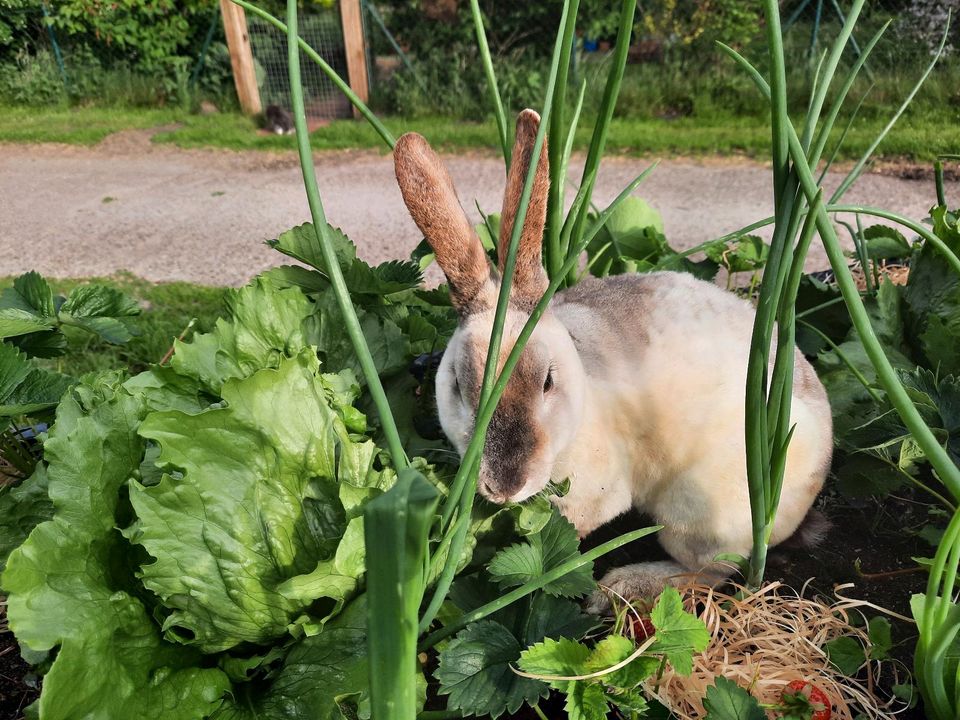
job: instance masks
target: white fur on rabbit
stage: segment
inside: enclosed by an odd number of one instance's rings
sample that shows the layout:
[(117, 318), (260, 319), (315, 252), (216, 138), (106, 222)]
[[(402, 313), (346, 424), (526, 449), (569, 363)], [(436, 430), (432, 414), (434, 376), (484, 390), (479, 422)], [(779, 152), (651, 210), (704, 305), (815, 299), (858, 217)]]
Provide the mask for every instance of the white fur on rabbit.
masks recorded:
[[(751, 546), (751, 519), (745, 468), (744, 393), (754, 311), (749, 302), (686, 273), (659, 272), (587, 280), (557, 295), (533, 332), (489, 426), (480, 469), (479, 492), (494, 502), (522, 501), (542, 490), (550, 480), (571, 479), (570, 492), (557, 503), (582, 536), (633, 507), (647, 513), (664, 526), (658, 539), (675, 562), (643, 563), (611, 570), (602, 583), (626, 597), (654, 594), (679, 574), (702, 573), (715, 582), (730, 572), (712, 561), (719, 552), (748, 554)], [(472, 433), (498, 288), (498, 273), (491, 268), (442, 163), (422, 137), (411, 133), (400, 138), (394, 151), (398, 183), (413, 218), (434, 250), (461, 319), (436, 375), (439, 419), (450, 441), (462, 454)], [(778, 544), (798, 530), (823, 484), (832, 453), (831, 416), (826, 394), (810, 364), (797, 351), (791, 419), (796, 426), (789, 450), (779, 512), (771, 543)], [(543, 148), (521, 237), (501, 353), (502, 363), (548, 283), (540, 258), (548, 188), (547, 147)], [(504, 200), (499, 249), (501, 271), (539, 121), (537, 114), (529, 109), (520, 114)]]

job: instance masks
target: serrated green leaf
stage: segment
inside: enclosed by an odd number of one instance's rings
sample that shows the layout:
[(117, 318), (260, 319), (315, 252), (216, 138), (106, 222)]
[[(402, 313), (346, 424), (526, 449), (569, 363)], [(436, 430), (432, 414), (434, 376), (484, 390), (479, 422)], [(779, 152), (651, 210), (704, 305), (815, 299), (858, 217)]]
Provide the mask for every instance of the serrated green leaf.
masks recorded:
[[(630, 657), (638, 649), (633, 641), (623, 635), (608, 635), (597, 644), (585, 664), (583, 674), (588, 674), (608, 670)], [(660, 664), (659, 658), (643, 655), (634, 659), (622, 668), (604, 675), (599, 679), (605, 686), (625, 691), (635, 688), (644, 680), (657, 670)]]
[(606, 720), (608, 711), (607, 699), (602, 686), (596, 683), (578, 682), (572, 682), (566, 696), (565, 709), (567, 713), (568, 720)]
[(137, 301), (116, 288), (100, 285), (82, 285), (72, 291), (60, 309), (60, 320), (66, 324), (78, 326), (98, 335), (107, 342), (121, 344), (130, 340), (135, 334), (126, 319), (141, 313)]
[[(268, 245), (282, 253), (301, 261), (328, 275), (329, 269), (326, 264), (317, 233), (313, 224), (308, 222), (283, 232), (278, 238), (266, 241)], [(332, 244), (338, 264), (343, 272), (347, 271), (356, 259), (356, 248), (343, 232), (328, 224), (326, 241)]]
[(903, 234), (894, 228), (886, 225), (873, 225), (863, 229), (863, 236), (866, 242), (867, 257), (874, 260), (897, 259), (908, 258), (912, 252), (912, 247)]
[(55, 307), (52, 292), (44, 279), (35, 272), (30, 272), (16, 278), (12, 286), (0, 292), (0, 338), (13, 337), (45, 330), (55, 327), (57, 323)]
[(661, 653), (665, 655), (677, 673), (683, 675), (689, 675), (692, 670), (692, 655), (704, 651), (710, 641), (710, 634), (704, 623), (698, 618), (686, 612), (679, 593), (675, 588), (667, 587), (661, 594), (651, 612), (651, 621), (655, 628), (656, 641), (650, 648), (650, 653)]
[(47, 281), (37, 272), (31, 271), (16, 278), (13, 283), (13, 288), (26, 307), (41, 317), (55, 317), (56, 311), (53, 293)]
[(766, 714), (756, 699), (751, 694), (729, 679), (719, 676), (716, 680), (714, 685), (707, 688), (704, 700), (704, 707), (707, 712), (703, 720), (766, 720)]
[(727, 243), (707, 245), (705, 252), (708, 258), (733, 273), (759, 270), (765, 265), (769, 254), (769, 246), (757, 235), (742, 235)]
[[(347, 287), (352, 295), (388, 295), (418, 287), (422, 281), (421, 270), (415, 262), (391, 261), (374, 268), (356, 257), (356, 248), (340, 229), (327, 225), (325, 241), (332, 244)], [(268, 245), (315, 268), (325, 275), (329, 273), (314, 226), (309, 222), (282, 233), (277, 239), (268, 241)]]
[[(528, 648), (522, 652), (518, 664), (521, 669), (528, 673), (545, 676), (562, 677), (584, 674), (583, 669), (591, 654), (590, 649), (581, 643), (565, 638), (553, 639), (549, 638)], [(568, 681), (557, 681), (563, 683)]]
[(521, 647), (511, 631), (498, 622), (485, 620), (470, 625), (455, 637), (440, 655), (436, 678), (440, 683), (440, 693), (448, 696), (448, 707), (460, 710), (470, 715), (498, 717), (505, 712), (516, 713), (524, 703), (533, 704), (549, 693), (545, 683), (519, 676), (511, 670), (510, 665), (517, 662), (521, 656)]
[(645, 716), (649, 708), (649, 704), (640, 690), (634, 689), (614, 692), (606, 691), (606, 700), (617, 707), (620, 711), (628, 716), (634, 712), (641, 717)]
[[(576, 528), (555, 510), (553, 515), (540, 532), (526, 536), (524, 541), (502, 550), (495, 555), (488, 568), (492, 577), (504, 588), (515, 587), (537, 578), (578, 555), (579, 543)], [(543, 590), (552, 595), (567, 597), (580, 597), (591, 591), (595, 586), (592, 573), (592, 563), (589, 563), (545, 586)]]
[(67, 351), (67, 340), (64, 334), (58, 329), (52, 329), (29, 333), (10, 338), (7, 341), (29, 357), (42, 358), (50, 358), (62, 356)]
[(7, 418), (25, 414), (31, 414), (54, 407), (73, 382), (69, 377), (36, 367), (12, 345), (0, 341), (0, 418)]

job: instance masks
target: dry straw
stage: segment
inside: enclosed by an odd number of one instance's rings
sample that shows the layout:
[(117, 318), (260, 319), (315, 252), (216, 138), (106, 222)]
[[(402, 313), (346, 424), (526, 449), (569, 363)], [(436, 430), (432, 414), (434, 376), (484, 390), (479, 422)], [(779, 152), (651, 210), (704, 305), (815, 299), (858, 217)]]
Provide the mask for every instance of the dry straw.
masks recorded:
[[(743, 588), (733, 588), (732, 594), (701, 585), (689, 584), (680, 588), (686, 607), (707, 625), (712, 639), (706, 651), (693, 659), (693, 672), (688, 676), (677, 675), (668, 665), (659, 681), (650, 680), (644, 690), (661, 702), (679, 718), (692, 720), (704, 717), (703, 698), (718, 676), (727, 677), (747, 689), (764, 705), (776, 705), (780, 700), (782, 691), (790, 681), (802, 679), (819, 686), (832, 699), (834, 719), (851, 720), (859, 715), (875, 720), (894, 717), (906, 709), (906, 704), (893, 697), (881, 698), (876, 682), (881, 669), (879, 661), (866, 661), (855, 678), (845, 676), (829, 662), (825, 648), (826, 643), (843, 636), (851, 637), (868, 650), (871, 645), (865, 628), (853, 627), (850, 622), (852, 614), (861, 614), (866, 608), (881, 609), (868, 603), (843, 597), (838, 592), (850, 586), (838, 586), (835, 602), (827, 603), (815, 597), (805, 597), (806, 586), (799, 592), (779, 582), (769, 582), (752, 595)], [(906, 674), (891, 661), (883, 661), (887, 672)]]

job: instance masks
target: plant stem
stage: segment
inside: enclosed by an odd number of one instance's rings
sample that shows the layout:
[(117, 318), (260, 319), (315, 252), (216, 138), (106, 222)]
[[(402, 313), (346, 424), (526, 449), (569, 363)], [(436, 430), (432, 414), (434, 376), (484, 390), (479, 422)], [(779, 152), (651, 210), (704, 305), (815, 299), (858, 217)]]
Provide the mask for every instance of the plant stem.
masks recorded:
[(478, 0), (470, 0), (471, 13), (474, 24), (478, 46), (485, 74), (497, 125), (499, 139), (505, 163), (505, 168), (509, 169), (511, 161), (511, 151), (506, 117), (498, 87), (490, 53)]
[(553, 277), (559, 270), (565, 258), (561, 256), (560, 237), (564, 194), (565, 164), (563, 160), (565, 147), (563, 141), (569, 66), (574, 39), (574, 32), (580, 0), (571, 0), (570, 9), (560, 31), (561, 45), (556, 86), (554, 87), (553, 110), (549, 126), (549, 136), (551, 140), (548, 147), (550, 174), (545, 230), (544, 255), (545, 266), (549, 277)]
[(399, 470), (407, 466), (407, 460), (389, 404), (357, 316), (331, 241), (328, 235), (328, 225), (319, 192), (312, 157), (307, 128), (300, 69), (299, 48), (297, 40), (297, 5), (295, 0), (287, 0), (287, 22), (288, 56), (292, 111), (296, 130), (296, 139), (305, 189), (318, 242), (327, 266), (328, 275), (341, 311), (347, 332), (362, 369), (370, 393), (378, 412), (384, 435), (395, 467)]
[[(580, 202), (575, 201), (565, 221), (563, 230), (570, 239), (578, 237), (582, 234), (597, 174), (604, 150), (609, 127), (619, 93), (625, 68), (636, 8), (636, 0), (621, 0), (620, 18), (613, 63), (609, 73), (581, 179), (581, 186), (577, 198)], [(567, 245), (573, 244), (573, 240), (568, 240)]]

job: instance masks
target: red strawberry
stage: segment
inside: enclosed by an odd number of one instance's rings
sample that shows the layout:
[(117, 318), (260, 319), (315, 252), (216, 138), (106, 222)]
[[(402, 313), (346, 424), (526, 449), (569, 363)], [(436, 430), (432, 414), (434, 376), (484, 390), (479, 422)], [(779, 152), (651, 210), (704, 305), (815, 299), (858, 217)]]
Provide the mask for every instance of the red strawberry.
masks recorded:
[(642, 642), (654, 636), (655, 629), (651, 620), (649, 617), (637, 616), (634, 612), (629, 612), (627, 616), (628, 620), (629, 635), (637, 642)]
[(832, 713), (832, 705), (828, 697), (820, 688), (805, 680), (795, 680), (790, 682), (782, 692), (781, 697), (781, 704), (777, 709), (781, 714), (782, 720), (830, 720)]

